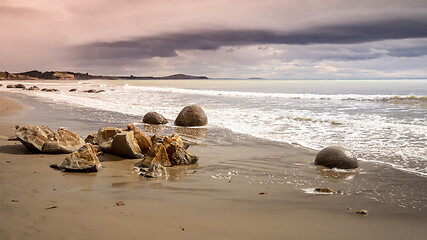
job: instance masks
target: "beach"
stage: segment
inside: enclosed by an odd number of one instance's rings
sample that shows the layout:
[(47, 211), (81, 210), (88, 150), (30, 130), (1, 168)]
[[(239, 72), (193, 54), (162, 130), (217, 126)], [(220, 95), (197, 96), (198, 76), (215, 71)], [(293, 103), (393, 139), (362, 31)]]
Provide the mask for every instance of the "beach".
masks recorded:
[[(68, 103), (43, 100), (34, 96), (2, 90), (0, 101), (0, 213), (0, 239), (93, 239), (97, 238), (110, 239), (126, 238), (131, 239), (261, 239), (424, 239), (427, 234), (425, 226), (427, 219), (427, 179), (419, 174), (400, 170), (390, 165), (360, 160), (360, 169), (354, 172), (331, 171), (316, 167), (313, 163), (318, 151), (301, 146), (245, 134), (218, 126), (209, 125), (205, 128), (177, 128), (169, 125), (161, 129), (140, 124), (140, 129), (149, 135), (159, 132), (168, 135), (176, 132), (190, 143), (189, 151), (200, 158), (196, 166), (171, 168), (168, 178), (147, 179), (133, 172), (134, 159), (124, 159), (107, 153), (99, 157), (104, 167), (97, 174), (67, 173), (48, 168), (50, 164), (61, 163), (66, 155), (33, 154), (17, 141), (7, 141), (13, 135), (15, 126), (24, 124), (47, 125), (54, 130), (61, 126), (76, 132), (83, 138), (103, 126), (116, 126), (124, 129), (129, 124), (140, 121), (141, 116), (124, 113), (112, 113), (107, 109), (95, 109)], [(330, 188), (336, 191), (340, 190), (340, 194), (312, 194), (313, 188)], [(368, 215), (360, 215), (355, 212), (362, 209), (368, 211)], [(93, 102), (98, 103), (102, 100), (92, 97)]]

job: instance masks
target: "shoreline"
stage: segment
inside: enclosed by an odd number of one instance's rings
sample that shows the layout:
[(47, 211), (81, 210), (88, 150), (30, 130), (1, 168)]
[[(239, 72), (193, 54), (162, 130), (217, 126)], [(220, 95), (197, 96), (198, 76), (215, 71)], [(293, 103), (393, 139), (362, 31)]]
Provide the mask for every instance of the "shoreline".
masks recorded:
[[(191, 169), (177, 169), (169, 179), (147, 180), (131, 172), (134, 160), (128, 160), (107, 154), (99, 158), (106, 167), (96, 174), (75, 174), (58, 172), (49, 168), (49, 164), (61, 162), (66, 155), (32, 154), (19, 143), (0, 138), (0, 210), (4, 213), (0, 219), (0, 235), (7, 239), (21, 239), (25, 238), (40, 239), (52, 238), (75, 239), (101, 238), (114, 239), (125, 237), (132, 239), (148, 236), (155, 239), (164, 239), (172, 236), (176, 239), (254, 239), (258, 238), (275, 239), (293, 238), (300, 239), (330, 239), (332, 233), (335, 238), (360, 239), (423, 239), (427, 232), (424, 226), (427, 216), (426, 209), (411, 208), (417, 205), (426, 205), (425, 179), (382, 166), (362, 163), (360, 171), (349, 179), (329, 179), (319, 174), (312, 164), (315, 152), (293, 147), (289, 145), (265, 141), (217, 129), (208, 129), (205, 139), (191, 146), (190, 151), (200, 158), (198, 167)], [(25, 115), (30, 112), (34, 122), (47, 122), (70, 126), (70, 130), (76, 131), (75, 127), (84, 126), (91, 132), (99, 126), (87, 121), (69, 119), (66, 123), (61, 116), (67, 112), (75, 114), (95, 114), (80, 110), (63, 108), (51, 109), (57, 114), (48, 114), (50, 107), (57, 106), (31, 100), (24, 103), (27, 110), (12, 111), (15, 115), (1, 116), (0, 121), (0, 135), (8, 137), (13, 134), (16, 118), (25, 124), (30, 117)], [(343, 189), (346, 194), (322, 195), (305, 194), (302, 189), (312, 187), (329, 187), (335, 190)], [(372, 199), (388, 192), (407, 196), (382, 202)], [(410, 199), (415, 193), (417, 202), (399, 208), (405, 199)], [(360, 209), (369, 210), (368, 216), (360, 216), (354, 212)], [(223, 137), (224, 141), (213, 142), (209, 139)], [(115, 206), (118, 201), (123, 201), (126, 206)], [(3, 99), (0, 94), (0, 101), (11, 108)], [(99, 123), (105, 126), (112, 123)], [(21, 111), (18, 118), (16, 112)]]

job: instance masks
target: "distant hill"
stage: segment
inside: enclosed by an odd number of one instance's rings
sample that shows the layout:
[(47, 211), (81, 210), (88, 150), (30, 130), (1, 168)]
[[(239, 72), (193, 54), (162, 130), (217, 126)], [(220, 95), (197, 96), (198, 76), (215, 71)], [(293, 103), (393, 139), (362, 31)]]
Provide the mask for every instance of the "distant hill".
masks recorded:
[(208, 77), (204, 76), (194, 76), (182, 74), (176, 74), (172, 75), (163, 77), (159, 77), (156, 79), (208, 79)]
[(62, 71), (51, 71), (41, 72), (37, 70), (34, 70), (26, 72), (12, 74), (8, 72), (0, 72), (0, 80), (33, 80), (37, 79), (54, 80), (78, 80), (101, 79), (107, 79), (111, 80), (118, 79), (124, 79), (147, 80), (157, 80), (180, 79), (209, 79), (205, 76), (194, 76), (183, 74), (177, 74), (161, 77), (141, 76), (99, 76), (91, 75), (87, 73), (81, 73)]

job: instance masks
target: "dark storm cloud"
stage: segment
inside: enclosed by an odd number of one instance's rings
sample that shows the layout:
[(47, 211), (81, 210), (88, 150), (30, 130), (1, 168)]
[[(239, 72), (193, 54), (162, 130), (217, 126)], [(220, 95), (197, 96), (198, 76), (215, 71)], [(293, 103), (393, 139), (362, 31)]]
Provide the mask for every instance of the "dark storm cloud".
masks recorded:
[[(176, 50), (215, 50), (223, 46), (240, 46), (260, 44), (285, 44), (296, 45), (319, 44), (353, 44), (385, 40), (419, 38), (423, 38), (427, 37), (427, 15), (415, 18), (388, 19), (357, 23), (347, 23), (325, 26), (313, 27), (298, 31), (282, 33), (273, 31), (261, 30), (221, 30), (167, 34), (149, 37), (144, 37), (121, 41), (111, 42), (98, 42), (74, 47), (73, 50), (78, 58), (83, 57), (89, 59), (143, 59), (157, 57), (170, 57), (177, 56)], [(416, 55), (420, 53), (414, 48), (390, 53), (398, 56), (399, 54), (406, 55)], [(425, 53), (424, 47), (422, 52)]]

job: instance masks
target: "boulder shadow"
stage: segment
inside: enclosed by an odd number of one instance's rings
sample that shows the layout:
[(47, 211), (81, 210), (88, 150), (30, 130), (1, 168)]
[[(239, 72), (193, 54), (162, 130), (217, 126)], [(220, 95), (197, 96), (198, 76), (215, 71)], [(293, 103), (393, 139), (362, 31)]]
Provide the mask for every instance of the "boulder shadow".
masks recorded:
[(32, 152), (25, 147), (25, 146), (18, 144), (13, 144), (15, 145), (10, 145), (0, 146), (0, 153), (10, 154), (19, 155), (38, 155), (38, 153), (36, 153)]

